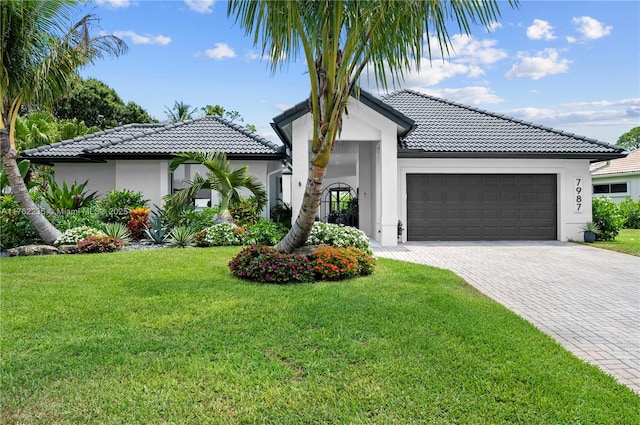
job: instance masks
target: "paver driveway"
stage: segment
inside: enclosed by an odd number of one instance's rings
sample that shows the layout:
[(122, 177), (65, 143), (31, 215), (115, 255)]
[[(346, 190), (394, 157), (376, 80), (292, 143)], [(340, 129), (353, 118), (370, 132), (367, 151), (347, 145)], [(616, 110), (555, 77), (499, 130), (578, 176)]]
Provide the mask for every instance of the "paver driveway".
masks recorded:
[(598, 366), (640, 394), (640, 258), (572, 243), (551, 242), (412, 242), (395, 247), (373, 247), (377, 256), (430, 265), (451, 270), (482, 292), (534, 324), (580, 358)]

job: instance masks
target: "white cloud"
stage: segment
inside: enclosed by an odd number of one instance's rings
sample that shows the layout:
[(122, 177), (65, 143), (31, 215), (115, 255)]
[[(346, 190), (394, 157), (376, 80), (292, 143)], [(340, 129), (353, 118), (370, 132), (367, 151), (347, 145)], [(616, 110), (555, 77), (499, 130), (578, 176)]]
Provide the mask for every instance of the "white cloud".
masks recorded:
[(193, 11), (204, 14), (208, 14), (212, 13), (214, 4), (215, 4), (215, 0), (184, 0), (185, 4)]
[[(448, 55), (445, 58), (458, 62), (480, 64), (487, 65), (492, 64), (509, 56), (504, 50), (496, 48), (498, 41), (493, 39), (486, 39), (482, 40), (469, 36), (461, 34), (456, 34), (451, 37), (451, 44)], [(434, 60), (443, 58), (447, 52), (440, 52), (438, 39), (432, 36), (430, 40), (432, 51), (432, 57)], [(428, 54), (428, 46), (426, 43), (423, 47), (425, 54)]]
[(168, 44), (172, 41), (170, 37), (165, 36), (161, 35), (139, 35), (133, 31), (129, 30), (127, 31), (116, 31), (112, 34), (120, 38), (129, 38), (133, 44), (150, 44), (161, 45), (163, 46)]
[(260, 58), (260, 56), (257, 52), (253, 51), (246, 51), (245, 56), (244, 54), (245, 59), (249, 60), (250, 61), (256, 60)]
[(536, 40), (544, 39), (545, 40), (552, 40), (556, 38), (553, 33), (553, 27), (546, 21), (538, 19), (534, 19), (533, 24), (527, 28), (526, 34), (529, 39)]
[(499, 28), (502, 28), (502, 24), (498, 22), (493, 22), (491, 23), (490, 23), (487, 29), (488, 32), (492, 32)]
[(96, 4), (99, 6), (103, 6), (110, 9), (126, 8), (130, 6), (130, 1), (128, 0), (95, 0)]
[(574, 17), (571, 22), (576, 26), (576, 30), (582, 35), (584, 39), (593, 40), (601, 38), (610, 34), (613, 27), (604, 25), (600, 22), (595, 19), (585, 16), (580, 17)]
[(550, 49), (538, 52), (536, 56), (531, 57), (522, 52), (518, 53), (519, 63), (513, 65), (512, 67), (505, 75), (508, 79), (519, 78), (528, 78), (535, 80), (551, 75), (568, 72), (570, 61), (566, 59), (561, 59), (556, 49)]
[(213, 49), (209, 49), (205, 51), (205, 55), (210, 58), (220, 60), (228, 58), (233, 58), (237, 55), (232, 48), (225, 43), (215, 43), (214, 47)]
[(415, 91), (420, 91), (430, 95), (469, 105), (492, 104), (503, 102), (504, 100), (491, 91), (486, 87), (476, 86), (474, 87), (467, 87), (455, 89), (419, 89)]

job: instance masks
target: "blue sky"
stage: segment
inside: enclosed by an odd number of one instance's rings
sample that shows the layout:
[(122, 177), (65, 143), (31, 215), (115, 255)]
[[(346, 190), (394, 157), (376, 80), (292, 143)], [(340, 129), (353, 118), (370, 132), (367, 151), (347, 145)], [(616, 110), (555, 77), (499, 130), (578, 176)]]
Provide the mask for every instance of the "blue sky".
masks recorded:
[[(502, 2), (502, 18), (490, 32), (475, 27), (471, 38), (453, 33), (454, 53), (444, 59), (435, 56), (431, 66), (425, 57), (420, 72), (411, 72), (399, 88), (408, 88), (491, 111), (612, 143), (623, 133), (640, 124), (640, 1), (528, 1), (524, 0), (515, 11)], [(226, 13), (226, 2), (209, 0), (146, 1), (142, 0), (97, 0), (80, 8), (79, 14), (91, 12), (99, 16), (101, 31), (122, 37), (130, 47), (125, 56), (100, 61), (82, 71), (82, 76), (98, 78), (115, 89), (125, 102), (135, 101), (161, 121), (166, 119), (165, 109), (178, 100), (196, 107), (219, 104), (229, 110), (236, 110), (266, 138), (277, 140), (270, 126), (273, 117), (308, 97), (309, 84), (304, 61), (294, 62), (273, 74), (268, 61)], [(363, 86), (375, 94), (380, 94), (375, 86)]]

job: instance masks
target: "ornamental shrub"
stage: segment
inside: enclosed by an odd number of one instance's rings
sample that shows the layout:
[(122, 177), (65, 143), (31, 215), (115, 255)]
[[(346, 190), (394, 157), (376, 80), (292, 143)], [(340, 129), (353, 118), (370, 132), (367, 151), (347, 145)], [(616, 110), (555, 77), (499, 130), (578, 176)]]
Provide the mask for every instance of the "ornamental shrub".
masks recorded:
[(120, 250), (124, 244), (123, 240), (107, 236), (90, 236), (76, 243), (80, 253), (95, 253), (112, 252)]
[(289, 254), (264, 245), (253, 245), (242, 250), (229, 264), (232, 273), (237, 277), (246, 280), (263, 283), (268, 283), (283, 284), (290, 283), (313, 282), (315, 273), (312, 262), (308, 256), (299, 254)]
[(200, 235), (195, 235), (196, 242), (199, 246), (224, 246), (241, 245), (243, 242), (243, 236), (246, 232), (245, 228), (241, 228), (232, 223), (221, 223), (209, 227), (204, 230), (204, 237), (200, 245)]
[(640, 229), (640, 198), (638, 201), (634, 201), (630, 196), (627, 196), (623, 202), (619, 204), (619, 210), (621, 214), (625, 220), (625, 227), (632, 229)]
[(119, 222), (126, 225), (130, 219), (130, 210), (139, 207), (146, 207), (149, 201), (144, 199), (142, 193), (124, 189), (109, 191), (106, 196), (98, 201), (98, 218), (104, 222)]
[(317, 280), (342, 280), (356, 277), (359, 275), (368, 275), (372, 274), (375, 268), (375, 261), (371, 255), (360, 249), (353, 247), (335, 247), (326, 246), (317, 248), (313, 251), (314, 263), (314, 268)]
[(262, 218), (258, 222), (252, 225), (246, 225), (245, 228), (247, 232), (243, 238), (243, 244), (250, 245), (254, 244), (259, 245), (274, 245), (280, 241), (287, 232), (287, 228), (284, 225)]
[(620, 212), (618, 206), (610, 198), (604, 197), (593, 197), (592, 202), (592, 221), (600, 228), (600, 232), (596, 236), (597, 240), (607, 241), (614, 240), (624, 225), (624, 218)]
[(361, 249), (371, 255), (373, 254), (370, 245), (369, 239), (363, 231), (353, 227), (335, 224), (330, 224), (319, 222), (314, 222), (311, 232), (306, 244), (309, 245), (327, 245), (337, 247), (346, 247), (350, 246)]
[(37, 243), (41, 243), (38, 233), (29, 221), (26, 215), (22, 214), (22, 208), (15, 199), (13, 194), (0, 196), (0, 249), (9, 249), (18, 246)]
[(130, 219), (128, 223), (127, 222), (127, 227), (133, 240), (138, 241), (145, 237), (146, 233), (145, 231), (149, 226), (149, 209), (145, 207), (138, 207), (130, 210)]
[(86, 226), (81, 226), (69, 229), (62, 233), (60, 237), (55, 241), (54, 245), (73, 245), (91, 236), (100, 237), (106, 237), (106, 234), (100, 230), (92, 227)]
[(71, 211), (67, 211), (57, 214), (52, 215), (49, 219), (52, 225), (62, 232), (75, 227), (86, 226), (94, 228), (101, 228), (103, 224), (93, 212), (93, 208), (82, 208), (80, 209)]

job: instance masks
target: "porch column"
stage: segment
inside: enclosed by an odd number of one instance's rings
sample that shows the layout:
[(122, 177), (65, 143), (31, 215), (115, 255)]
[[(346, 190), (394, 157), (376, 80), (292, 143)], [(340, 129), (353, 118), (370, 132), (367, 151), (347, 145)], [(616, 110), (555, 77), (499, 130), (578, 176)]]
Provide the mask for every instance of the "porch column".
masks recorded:
[(312, 129), (310, 123), (311, 119), (309, 115), (292, 122), (292, 148), (291, 157), (292, 163), (291, 186), (291, 196), (290, 200), (292, 209), (292, 222), (298, 215), (301, 207), (309, 171), (309, 156), (310, 148), (309, 136)]
[(381, 135), (379, 164), (380, 178), (376, 180), (380, 183), (379, 193), (380, 193), (379, 215), (380, 219), (380, 236), (379, 241), (382, 246), (397, 246), (398, 201), (399, 202), (397, 179), (398, 181), (397, 150), (397, 138), (395, 126), (389, 125), (382, 131)]

